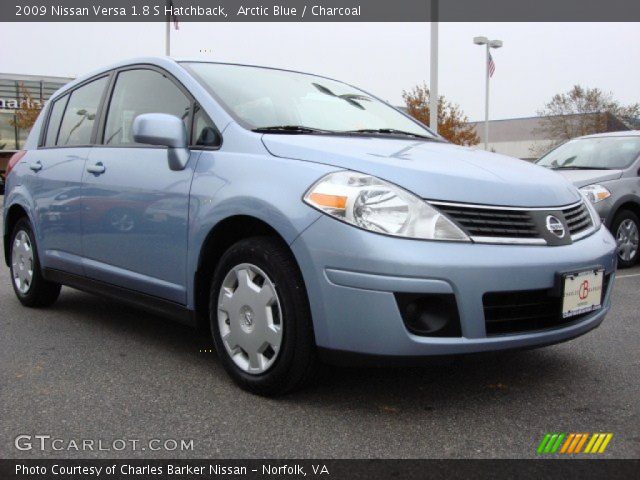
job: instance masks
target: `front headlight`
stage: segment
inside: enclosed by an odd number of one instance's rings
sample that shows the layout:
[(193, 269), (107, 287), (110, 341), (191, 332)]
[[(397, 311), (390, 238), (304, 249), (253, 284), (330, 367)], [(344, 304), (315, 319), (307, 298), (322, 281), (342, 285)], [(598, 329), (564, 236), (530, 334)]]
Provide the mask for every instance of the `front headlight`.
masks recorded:
[(591, 202), (592, 201), (587, 201), (585, 202), (584, 202), (591, 216), (594, 227), (594, 228), (599, 229), (602, 223), (599, 215), (595, 208)]
[(602, 185), (594, 184), (580, 188), (581, 193), (592, 203), (597, 203), (611, 196), (610, 191)]
[(308, 190), (304, 197), (306, 203), (333, 217), (369, 231), (401, 237), (435, 240), (470, 241), (469, 237), (458, 227), (441, 213), (422, 199), (399, 187), (372, 176), (350, 171), (342, 171), (330, 174), (322, 178)]

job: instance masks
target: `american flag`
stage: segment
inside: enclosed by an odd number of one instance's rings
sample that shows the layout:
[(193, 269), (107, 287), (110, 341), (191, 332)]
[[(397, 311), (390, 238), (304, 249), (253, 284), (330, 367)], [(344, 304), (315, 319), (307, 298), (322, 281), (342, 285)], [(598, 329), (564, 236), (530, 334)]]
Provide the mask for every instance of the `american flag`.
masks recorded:
[(488, 67), (489, 77), (492, 77), (495, 71), (496, 67), (492, 57), (490, 53), (489, 52), (488, 61)]
[(174, 4), (173, 6), (173, 1), (170, 1), (169, 3), (170, 9), (171, 7), (170, 21), (172, 21), (174, 25), (175, 30), (179, 30), (179, 24), (177, 14), (176, 16), (173, 12)]

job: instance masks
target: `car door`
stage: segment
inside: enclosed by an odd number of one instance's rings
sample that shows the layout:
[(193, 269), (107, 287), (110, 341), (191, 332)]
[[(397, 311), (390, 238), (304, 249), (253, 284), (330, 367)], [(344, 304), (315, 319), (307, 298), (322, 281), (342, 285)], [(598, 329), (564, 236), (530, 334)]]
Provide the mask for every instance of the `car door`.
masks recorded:
[(82, 260), (81, 217), (82, 208), (81, 185), (85, 163), (96, 133), (96, 121), (100, 104), (108, 83), (108, 74), (100, 78), (90, 80), (67, 94), (54, 100), (48, 111), (47, 127), (41, 139), (40, 146), (29, 157), (29, 167), (33, 173), (29, 180), (34, 202), (34, 213), (41, 259), (44, 267), (56, 269), (80, 275), (83, 274)]
[(168, 113), (183, 119), (188, 126), (192, 119), (193, 102), (188, 93), (163, 71), (149, 67), (135, 67), (116, 72), (103, 119), (102, 142), (89, 153), (83, 177), (83, 249), (85, 274), (91, 278), (182, 304), (186, 304), (186, 265), (189, 194), (191, 180), (199, 152), (193, 151), (185, 169), (177, 171), (169, 169), (167, 148), (138, 144), (133, 141), (132, 123), (137, 116), (144, 113)]

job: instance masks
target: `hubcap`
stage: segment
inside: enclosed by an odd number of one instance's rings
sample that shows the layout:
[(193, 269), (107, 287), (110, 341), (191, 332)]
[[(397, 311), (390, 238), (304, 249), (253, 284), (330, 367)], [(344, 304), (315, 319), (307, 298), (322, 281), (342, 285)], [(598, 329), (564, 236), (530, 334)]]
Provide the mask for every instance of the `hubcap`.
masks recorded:
[(32, 246), (28, 235), (24, 230), (20, 230), (15, 237), (12, 250), (12, 272), (14, 283), (19, 292), (26, 294), (29, 290), (31, 286), (33, 277), (33, 263), (34, 263)]
[(630, 261), (634, 259), (638, 253), (639, 239), (639, 232), (637, 224), (632, 219), (625, 219), (619, 226), (617, 232), (618, 256), (625, 261)]
[(218, 325), (221, 338), (227, 352), (237, 366), (247, 373), (260, 374), (268, 370), (274, 363), (279, 353), (282, 340), (283, 327), (280, 304), (274, 283), (262, 270), (254, 265), (245, 263), (235, 266), (224, 278), (218, 299)]

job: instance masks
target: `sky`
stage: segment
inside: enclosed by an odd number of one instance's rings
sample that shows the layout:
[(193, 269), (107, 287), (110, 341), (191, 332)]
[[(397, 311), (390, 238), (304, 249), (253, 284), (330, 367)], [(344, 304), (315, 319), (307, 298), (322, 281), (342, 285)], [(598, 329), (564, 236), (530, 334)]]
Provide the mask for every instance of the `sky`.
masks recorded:
[[(504, 41), (504, 48), (492, 51), (497, 70), (491, 80), (490, 119), (497, 119), (532, 116), (555, 94), (569, 90), (575, 84), (600, 88), (624, 104), (640, 102), (640, 23), (441, 23), (439, 29), (439, 92), (459, 105), (471, 121), (484, 119), (484, 48), (473, 44), (472, 37), (481, 35)], [(429, 80), (430, 32), (428, 23), (183, 23), (178, 31), (172, 30), (172, 57), (193, 58), (281, 67), (321, 74), (354, 84), (396, 105), (402, 104), (402, 92)], [(164, 23), (0, 23), (0, 73), (76, 76), (121, 59), (164, 54)]]

